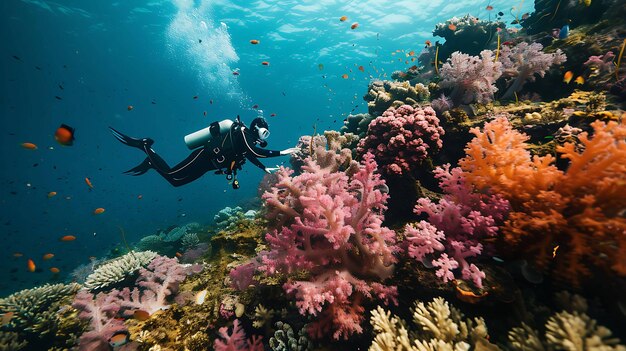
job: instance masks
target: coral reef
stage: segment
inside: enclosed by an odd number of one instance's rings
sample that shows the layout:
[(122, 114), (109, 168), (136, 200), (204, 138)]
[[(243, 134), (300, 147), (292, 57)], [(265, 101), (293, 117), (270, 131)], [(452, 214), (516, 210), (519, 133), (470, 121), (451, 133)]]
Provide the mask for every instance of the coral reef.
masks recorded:
[(455, 106), (461, 104), (467, 104), (473, 102), (486, 103), (492, 101), (495, 93), (498, 90), (495, 85), (495, 81), (502, 75), (502, 65), (501, 61), (495, 62), (495, 57), (492, 51), (488, 50), (483, 50), (478, 57), (459, 52), (453, 52), (447, 62), (443, 64), (440, 70), (441, 79), (440, 86), (443, 88), (451, 88), (452, 92), (450, 98)]
[(232, 229), (233, 225), (238, 222), (245, 219), (250, 220), (254, 219), (256, 215), (256, 211), (250, 210), (244, 212), (243, 208), (239, 207), (232, 208), (227, 206), (219, 211), (214, 217), (214, 222), (217, 227), (217, 231), (224, 230)]
[(371, 123), (366, 137), (359, 142), (357, 153), (361, 155), (371, 153), (375, 156), (376, 162), (382, 165), (380, 169), (384, 175), (413, 175), (423, 162), (442, 147), (442, 137), (445, 132), (439, 125), (439, 121), (433, 109), (429, 107), (423, 108), (414, 108), (408, 105), (403, 105), (397, 108), (391, 107)]
[(379, 116), (390, 107), (398, 107), (404, 105), (409, 105), (414, 107), (418, 107), (418, 102), (429, 100), (430, 94), (428, 88), (420, 83), (412, 85), (408, 82), (378, 81), (372, 81), (369, 86), (367, 95), (363, 97), (368, 103), (368, 113), (373, 116)]
[(84, 284), (85, 288), (94, 291), (108, 288), (114, 285), (122, 282), (126, 279), (131, 276), (141, 268), (151, 262), (158, 254), (152, 251), (134, 252), (131, 251), (123, 256), (107, 261), (95, 268), (94, 272), (87, 277)]
[(343, 126), (341, 127), (340, 132), (344, 134), (347, 133), (351, 133), (361, 138), (365, 137), (369, 124), (376, 117), (367, 113), (361, 113), (354, 115), (350, 114), (346, 119)]
[(276, 323), (274, 335), (270, 338), (269, 343), (271, 350), (276, 351), (307, 351), (312, 350), (313, 346), (311, 342), (305, 334), (304, 329), (300, 330), (297, 335), (289, 324), (280, 321)]
[(264, 349), (262, 341), (262, 337), (253, 336), (249, 339), (246, 339), (246, 335), (240, 324), (238, 319), (234, 319), (232, 331), (229, 335), (227, 326), (219, 329), (219, 334), (220, 338), (216, 339), (214, 345), (214, 349), (217, 351), (263, 351)]
[(460, 18), (454, 17), (442, 23), (437, 23), (433, 32), (433, 36), (439, 36), (445, 38), (445, 43), (439, 47), (439, 59), (442, 61), (446, 60), (453, 52), (458, 51), (464, 52), (470, 55), (477, 55), (483, 50), (488, 48), (491, 43), (496, 39), (496, 31), (504, 29), (506, 27), (504, 23), (499, 21), (488, 21), (477, 18), (468, 14)]

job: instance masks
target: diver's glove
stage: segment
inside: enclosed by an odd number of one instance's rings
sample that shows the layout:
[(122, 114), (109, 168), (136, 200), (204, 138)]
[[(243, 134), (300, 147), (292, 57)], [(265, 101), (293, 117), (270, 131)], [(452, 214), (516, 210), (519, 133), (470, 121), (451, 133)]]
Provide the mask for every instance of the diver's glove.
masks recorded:
[(280, 155), (284, 155), (293, 154), (300, 150), (301, 149), (297, 147), (294, 147), (290, 148), (283, 150), (280, 151)]
[(275, 167), (267, 167), (263, 170), (267, 173), (270, 174), (275, 172), (281, 168), (278, 166)]

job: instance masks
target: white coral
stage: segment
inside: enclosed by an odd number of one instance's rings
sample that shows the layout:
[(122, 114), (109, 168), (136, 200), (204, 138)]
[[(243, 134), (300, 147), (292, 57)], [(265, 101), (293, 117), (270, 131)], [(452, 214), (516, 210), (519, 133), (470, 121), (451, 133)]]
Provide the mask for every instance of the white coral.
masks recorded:
[(90, 290), (102, 289), (119, 282), (135, 272), (140, 268), (149, 264), (157, 255), (157, 253), (152, 251), (145, 251), (141, 252), (130, 252), (120, 257), (107, 261), (103, 264), (97, 267), (94, 272), (87, 277), (84, 286)]

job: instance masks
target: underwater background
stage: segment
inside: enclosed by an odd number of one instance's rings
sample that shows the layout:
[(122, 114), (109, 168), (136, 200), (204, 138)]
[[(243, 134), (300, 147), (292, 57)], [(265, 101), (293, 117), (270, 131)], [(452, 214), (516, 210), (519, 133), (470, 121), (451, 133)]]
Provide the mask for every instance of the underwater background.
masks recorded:
[[(626, 5), (622, 0), (448, 1), (444, 0), (260, 1), (200, 0), (134, 1), (83, 1), (7, 0), (0, 2), (0, 164), (0, 236), (2, 243), (0, 274), (0, 350), (300, 350), (315, 349), (428, 350), (507, 349), (626, 350), (626, 149), (624, 61)], [(142, 152), (117, 142), (109, 126), (133, 137), (154, 139), (154, 149), (172, 166), (190, 155), (182, 137), (217, 121), (239, 117), (247, 124), (262, 115), (271, 129), (267, 150), (299, 149), (295, 154), (260, 160), (267, 167), (289, 167), (269, 176), (248, 161), (239, 173), (240, 189), (211, 171), (190, 184), (174, 188), (155, 171), (135, 177), (122, 174), (146, 158)], [(74, 143), (59, 142), (60, 125), (71, 126)], [(98, 322), (89, 314), (100, 307), (107, 316)], [(530, 325), (508, 334), (515, 324), (511, 319)], [(432, 330), (400, 323), (393, 315)]]

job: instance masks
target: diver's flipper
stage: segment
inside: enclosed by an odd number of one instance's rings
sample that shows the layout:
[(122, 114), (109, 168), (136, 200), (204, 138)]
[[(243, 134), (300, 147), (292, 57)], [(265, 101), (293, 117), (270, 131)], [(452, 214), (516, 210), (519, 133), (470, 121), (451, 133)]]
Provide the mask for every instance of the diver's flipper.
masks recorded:
[(144, 149), (146, 146), (149, 147), (155, 142), (152, 139), (148, 138), (139, 139), (130, 137), (118, 131), (111, 127), (109, 127), (114, 137), (118, 139), (121, 142), (132, 147)]
[(149, 158), (146, 158), (142, 163), (135, 167), (122, 173), (126, 174), (134, 176), (137, 176), (141, 175), (145, 173), (149, 170), (153, 168)]

